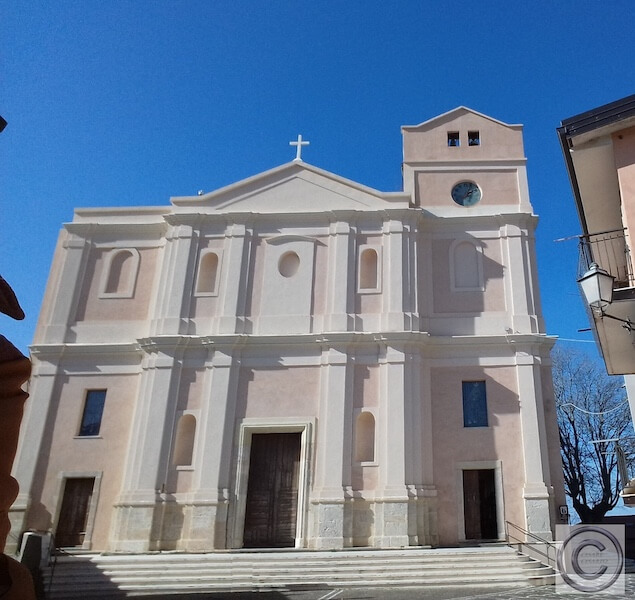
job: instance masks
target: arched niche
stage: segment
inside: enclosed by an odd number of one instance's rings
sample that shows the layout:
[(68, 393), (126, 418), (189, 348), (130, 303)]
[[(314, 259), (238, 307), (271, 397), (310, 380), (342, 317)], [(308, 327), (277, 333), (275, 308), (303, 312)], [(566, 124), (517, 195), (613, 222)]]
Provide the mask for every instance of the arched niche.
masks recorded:
[(216, 251), (203, 251), (200, 256), (198, 273), (196, 285), (196, 295), (216, 295), (218, 291), (218, 283), (220, 271), (220, 254)]
[(379, 252), (378, 248), (367, 246), (361, 246), (359, 251), (358, 270), (358, 292), (375, 292), (380, 290), (380, 268)]
[(100, 296), (104, 297), (129, 298), (133, 296), (140, 262), (140, 256), (138, 250), (131, 248), (111, 250), (106, 257), (102, 279), (101, 290)]
[(356, 423), (355, 440), (355, 460), (358, 462), (375, 462), (375, 417), (370, 411), (361, 411), (357, 417)]
[(177, 426), (175, 436), (172, 464), (176, 466), (192, 466), (194, 445), (196, 430), (196, 419), (194, 415), (190, 414), (185, 414), (180, 417)]
[(457, 240), (450, 246), (450, 268), (452, 291), (483, 291), (484, 287), (483, 277), (482, 254), (482, 247), (470, 240)]

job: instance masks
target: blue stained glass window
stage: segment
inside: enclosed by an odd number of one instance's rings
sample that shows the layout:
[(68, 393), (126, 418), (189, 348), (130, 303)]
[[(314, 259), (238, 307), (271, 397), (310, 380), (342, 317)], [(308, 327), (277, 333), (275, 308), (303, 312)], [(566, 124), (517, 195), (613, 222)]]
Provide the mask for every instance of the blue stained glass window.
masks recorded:
[(463, 407), (464, 427), (488, 427), (487, 405), (485, 381), (464, 381), (462, 385)]
[(78, 436), (95, 436), (99, 434), (106, 394), (106, 390), (87, 390), (86, 397), (80, 429)]

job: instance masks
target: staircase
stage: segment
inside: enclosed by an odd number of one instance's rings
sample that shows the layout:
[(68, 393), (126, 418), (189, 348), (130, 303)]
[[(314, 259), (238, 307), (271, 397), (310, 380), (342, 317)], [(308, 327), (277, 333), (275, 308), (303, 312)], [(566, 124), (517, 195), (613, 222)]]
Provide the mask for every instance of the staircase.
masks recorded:
[(304, 588), (323, 589), (359, 587), (458, 586), (505, 587), (549, 584), (552, 570), (506, 546), (438, 549), (413, 548), (392, 550), (355, 549), (336, 551), (272, 551), (262, 552), (240, 551), (200, 554), (160, 553), (139, 555), (107, 554), (58, 556), (55, 563), (43, 572), (44, 586), (49, 600), (92, 599), (228, 591), (267, 591)]

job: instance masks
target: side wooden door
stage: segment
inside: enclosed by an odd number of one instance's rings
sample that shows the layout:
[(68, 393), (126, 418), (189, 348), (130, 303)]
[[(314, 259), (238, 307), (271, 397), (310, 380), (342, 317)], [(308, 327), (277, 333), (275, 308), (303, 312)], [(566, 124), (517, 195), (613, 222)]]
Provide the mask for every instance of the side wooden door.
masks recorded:
[(480, 469), (476, 470), (463, 470), (463, 488), (464, 502), (465, 536), (467, 540), (493, 540), (498, 537), (496, 507), (495, 474), (494, 469)]
[(65, 482), (62, 504), (55, 536), (55, 542), (58, 547), (77, 547), (83, 545), (95, 480), (94, 478), (68, 478)]
[(243, 547), (293, 547), (295, 543), (297, 514), (299, 471), (301, 433), (270, 433), (252, 435), (243, 543)]

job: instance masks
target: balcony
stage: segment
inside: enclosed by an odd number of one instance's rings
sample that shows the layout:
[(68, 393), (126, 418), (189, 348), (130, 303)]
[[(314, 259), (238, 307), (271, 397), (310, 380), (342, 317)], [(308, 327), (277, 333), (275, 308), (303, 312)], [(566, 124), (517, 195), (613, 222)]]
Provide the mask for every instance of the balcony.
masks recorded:
[(629, 234), (624, 228), (580, 236), (579, 250), (578, 279), (595, 263), (614, 278), (611, 303), (602, 308), (589, 309), (589, 318), (592, 324), (598, 345), (604, 359), (609, 374), (635, 374), (635, 335), (627, 321), (635, 322), (635, 279), (631, 262)]
[(592, 263), (596, 263), (600, 268), (606, 271), (615, 278), (614, 290), (635, 287), (635, 282), (630, 255), (630, 243), (625, 228), (593, 234), (580, 236), (579, 251), (578, 278), (588, 271)]

